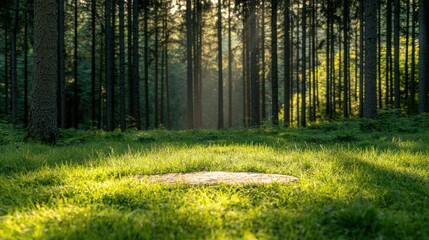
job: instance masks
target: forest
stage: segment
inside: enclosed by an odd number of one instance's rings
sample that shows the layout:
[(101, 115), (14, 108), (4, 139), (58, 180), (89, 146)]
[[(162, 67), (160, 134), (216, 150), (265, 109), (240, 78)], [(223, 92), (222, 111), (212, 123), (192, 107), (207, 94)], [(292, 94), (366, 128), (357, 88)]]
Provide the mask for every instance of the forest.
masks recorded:
[[(429, 0), (0, 0), (0, 239), (326, 239), (429, 239)], [(297, 180), (285, 183), (272, 181), (268, 184), (245, 183), (195, 184), (153, 182), (151, 176), (219, 173), (284, 174)]]
[[(397, 109), (409, 115), (428, 111), (428, 94), (427, 59), (419, 60), (426, 57), (427, 14), (417, 1), (380, 1), (366, 11), (364, 1), (229, 1), (126, 1), (114, 0), (102, 2), (73, 0), (75, 1), (59, 1), (57, 14), (58, 24), (56, 100), (58, 128), (97, 129), (107, 130), (132, 128), (143, 129), (173, 129), (255, 127), (268, 123), (287, 126), (301, 126), (328, 120), (359, 117), (374, 117), (378, 109)], [(28, 122), (34, 74), (33, 70), (34, 38), (36, 33), (33, 1), (2, 1), (1, 13), (3, 30), (1, 58), (1, 95), (0, 116), (3, 121), (26, 126)], [(365, 22), (366, 16), (375, 18)]]

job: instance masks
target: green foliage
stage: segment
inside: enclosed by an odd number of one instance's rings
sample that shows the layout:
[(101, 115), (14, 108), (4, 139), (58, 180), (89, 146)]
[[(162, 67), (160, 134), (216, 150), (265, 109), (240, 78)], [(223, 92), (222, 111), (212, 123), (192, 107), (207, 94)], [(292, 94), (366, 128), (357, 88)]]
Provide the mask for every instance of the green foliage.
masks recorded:
[(395, 132), (412, 133), (420, 131), (420, 129), (428, 128), (429, 124), (429, 115), (426, 113), (413, 116), (409, 117), (404, 117), (399, 109), (383, 109), (378, 112), (377, 119), (374, 120), (370, 119), (364, 119), (361, 121), (360, 128), (363, 131), (374, 131), (391, 132)]
[(354, 202), (340, 206), (333, 206), (331, 205), (324, 209), (324, 216), (322, 219), (322, 223), (327, 225), (333, 230), (332, 237), (334, 237), (339, 234), (343, 234), (354, 239), (359, 238), (359, 239), (368, 238), (375, 238), (380, 230), (380, 220), (378, 214), (378, 210), (367, 201), (365, 199), (361, 199)]
[[(284, 129), (267, 125), (259, 129), (170, 131), (162, 130), (142, 132), (133, 130), (121, 132), (62, 130), (57, 147), (22, 141), (23, 132), (4, 124), (0, 126), (0, 237), (6, 239), (272, 239), (370, 239), (374, 238), (393, 239), (429, 239), (429, 171), (429, 115), (419, 115), (405, 118), (387, 109), (375, 120), (357, 120), (325, 123), (305, 128)], [(242, 185), (187, 186), (152, 183), (138, 175), (178, 172), (219, 171), (252, 171), (293, 175), (301, 179), (297, 183), (264, 185), (260, 186)], [(368, 129), (370, 123), (377, 128)], [(419, 131), (402, 130), (415, 128)]]

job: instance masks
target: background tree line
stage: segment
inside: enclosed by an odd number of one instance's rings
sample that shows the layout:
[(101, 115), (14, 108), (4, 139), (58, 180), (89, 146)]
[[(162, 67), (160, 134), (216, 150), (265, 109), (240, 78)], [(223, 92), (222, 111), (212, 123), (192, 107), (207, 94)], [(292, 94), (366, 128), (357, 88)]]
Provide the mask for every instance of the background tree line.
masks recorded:
[[(394, 108), (408, 114), (428, 111), (428, 8), (426, 0), (361, 0), (357, 1), (345, 0), (269, 0), (265, 1), (247, 0), (139, 0), (60, 0), (52, 2), (56, 21), (57, 52), (56, 65), (55, 89), (58, 126), (62, 128), (98, 128), (107, 130), (133, 128), (141, 129), (164, 128), (219, 128), (243, 126), (258, 126), (266, 122), (288, 126), (306, 126), (308, 122), (355, 117), (375, 117), (377, 109)], [(34, 15), (38, 2), (30, 0), (5, 0), (1, 3), (0, 96), (0, 120), (19, 124), (28, 125), (32, 82), (37, 76), (33, 73), (37, 23)]]

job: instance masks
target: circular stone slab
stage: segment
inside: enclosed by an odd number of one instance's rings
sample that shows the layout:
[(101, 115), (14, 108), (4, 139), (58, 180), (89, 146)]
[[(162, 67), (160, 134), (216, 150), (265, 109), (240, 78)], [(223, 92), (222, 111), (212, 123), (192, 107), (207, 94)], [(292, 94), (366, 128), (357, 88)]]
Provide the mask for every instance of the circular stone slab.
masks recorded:
[(296, 177), (278, 174), (266, 174), (247, 172), (226, 172), (216, 171), (214, 172), (207, 172), (183, 173), (174, 173), (158, 175), (140, 175), (139, 178), (146, 179), (151, 182), (160, 182), (168, 184), (177, 184), (200, 185), (223, 184), (262, 184), (279, 183), (296, 182), (300, 180)]

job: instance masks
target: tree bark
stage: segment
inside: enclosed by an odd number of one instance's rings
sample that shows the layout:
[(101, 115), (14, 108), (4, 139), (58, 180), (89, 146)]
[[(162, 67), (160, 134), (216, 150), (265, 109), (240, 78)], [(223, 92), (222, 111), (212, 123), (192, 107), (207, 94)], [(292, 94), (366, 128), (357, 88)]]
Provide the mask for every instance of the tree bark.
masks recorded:
[(17, 70), (17, 36), (19, 12), (18, 8), (19, 6), (19, 0), (14, 0), (13, 3), (12, 17), (11, 38), (10, 42), (11, 44), (11, 56), (10, 54), (11, 59), (10, 63), (11, 63), (11, 114), (11, 119), (13, 124), (17, 124), (18, 120), (18, 93)]
[(67, 127), (66, 104), (66, 91), (65, 68), (65, 55), (64, 36), (65, 32), (64, 21), (64, 0), (59, 0), (58, 3), (58, 100), (59, 122), (58, 120), (59, 127), (63, 128)]
[(106, 34), (105, 38), (106, 44), (105, 48), (106, 54), (106, 130), (112, 131), (114, 127), (113, 124), (113, 82), (113, 70), (114, 66), (113, 59), (113, 48), (111, 22), (111, 0), (105, 0), (105, 18)]
[(278, 0), (272, 0), (272, 4), (271, 25), (271, 50), (272, 54), (271, 65), (271, 69), (272, 103), (272, 125), (278, 125), (278, 115), (279, 111), (278, 98), (278, 55), (277, 50), (278, 52), (277, 45), (277, 20), (278, 4)]
[(296, 73), (295, 71), (296, 77), (296, 102), (296, 115), (297, 127), (298, 125), (299, 127), (301, 118), (300, 117), (300, 103), (299, 94), (301, 93), (300, 86), (300, 80), (299, 76), (300, 70), (300, 47), (299, 42), (300, 44), (299, 35), (299, 19), (297, 18), (295, 26), (296, 26), (296, 34), (295, 32), (296, 38)]
[(394, 104), (395, 108), (399, 109), (400, 107), (400, 71), (399, 67), (400, 63), (400, 32), (399, 34), (400, 26), (400, 0), (394, 0)]
[(302, 15), (302, 69), (301, 67), (302, 74), (302, 85), (301, 94), (302, 98), (301, 117), (301, 126), (305, 127), (306, 125), (306, 96), (307, 88), (306, 84), (307, 80), (306, 73), (306, 49), (307, 27), (307, 15), (306, 17), (307, 11), (306, 0), (303, 0)]
[[(104, 69), (103, 67), (105, 63), (104, 62), (104, 58), (105, 54), (100, 54), (99, 63), (99, 69), (100, 75), (99, 73), (98, 100), (98, 107), (99, 105), (98, 112), (98, 121), (97, 125), (98, 129), (102, 129), (104, 122), (103, 109), (105, 110), (103, 103), (104, 102), (103, 95), (103, 83), (105, 83), (103, 76)], [(100, 31), (99, 40), (99, 46), (100, 44), (99, 52), (102, 53), (106, 50), (104, 50), (105, 39), (102, 38), (105, 37), (103, 26), (101, 33)]]
[(327, 18), (326, 39), (326, 114), (328, 118), (328, 119), (332, 119), (332, 103), (331, 98), (332, 100), (331, 92), (332, 84), (331, 71), (332, 67), (331, 62), (331, 35), (333, 34), (331, 31), (331, 25), (332, 19), (331, 15), (332, 9), (332, 0), (328, 0), (327, 13)]
[(383, 106), (383, 102), (382, 98), (383, 94), (382, 87), (382, 72), (381, 68), (382, 52), (381, 34), (382, 30), (381, 23), (382, 14), (381, 10), (382, 4), (381, 6), (381, 1), (379, 1), (378, 10), (378, 37), (377, 35), (378, 43), (378, 50), (377, 48), (378, 54), (378, 80), (377, 78), (378, 86), (378, 106), (380, 110)]
[(365, 0), (365, 62), (365, 95), (364, 102), (363, 117), (370, 118), (375, 118), (377, 113), (376, 110), (376, 59), (377, 33), (377, 12), (378, 0)]
[(391, 28), (392, 21), (392, 0), (387, 0), (387, 8), (386, 13), (387, 11), (386, 22), (386, 67), (385, 71), (386, 81), (386, 105), (393, 103), (389, 100), (392, 98), (390, 88), (391, 90), (391, 77), (392, 79), (390, 68), (391, 70), (391, 65), (390, 67), (392, 56), (391, 57), (392, 33), (391, 34), (392, 26)]
[(123, 132), (126, 128), (126, 112), (125, 79), (125, 27), (124, 20), (125, 22), (124, 15), (124, 0), (119, 0), (119, 50), (120, 54), (119, 65), (119, 77), (120, 97), (119, 101), (120, 105), (120, 127)]
[(416, 0), (412, 0), (412, 22), (411, 39), (412, 37), (411, 46), (411, 69), (410, 90), (410, 96), (408, 101), (409, 109), (409, 113), (413, 113), (417, 110), (415, 102), (416, 89), (415, 78), (416, 70), (415, 72), (416, 66), (416, 36), (416, 21), (417, 23), (415, 11), (416, 13)]
[(168, 5), (168, 1), (165, 5), (164, 21), (165, 41), (164, 48), (165, 48), (164, 52), (165, 56), (164, 55), (165, 61), (165, 85), (166, 111), (166, 125), (167, 129), (171, 129), (171, 120), (170, 99), (169, 78), (169, 55), (168, 51), (169, 43), (169, 39), (168, 18), (168, 14), (169, 10)]
[(96, 111), (97, 107), (96, 100), (96, 35), (95, 37), (96, 31), (96, 0), (91, 0), (91, 53), (91, 115), (92, 125), (94, 125), (96, 121)]
[[(130, 119), (128, 123), (130, 127), (136, 127), (135, 117), (134, 94), (134, 87), (133, 70), (134, 72), (133, 65), (133, 25), (132, 27), (133, 19), (133, 4), (132, 0), (127, 0), (127, 62), (128, 68), (127, 66), (128, 74), (128, 112)], [(146, 4), (145, 2), (143, 8), (146, 9)]]
[(203, 19), (202, 12), (203, 10), (201, 1), (197, 1), (197, 18), (196, 20), (198, 24), (197, 25), (198, 30), (196, 54), (197, 66), (196, 65), (197, 72), (196, 77), (197, 75), (197, 85), (195, 86), (194, 87), (197, 93), (196, 101), (198, 102), (197, 113), (197, 126), (202, 127), (203, 123), (203, 105), (202, 100), (203, 102), (202, 95), (203, 90), (202, 83), (202, 78), (203, 74), (202, 67), (202, 55), (203, 49), (202, 45), (203, 41)]
[(343, 73), (343, 92), (344, 96), (343, 109), (344, 118), (348, 118), (349, 116), (349, 97), (348, 99), (349, 93), (349, 53), (350, 55), (349, 48), (349, 37), (348, 37), (350, 33), (349, 30), (349, 11), (350, 9), (349, 0), (344, 0), (344, 4), (343, 9), (344, 7), (343, 20), (343, 28), (344, 26), (343, 34), (344, 40), (343, 38), (344, 44), (344, 63), (343, 68), (344, 66)]
[(159, 49), (159, 30), (158, 26), (159, 18), (158, 8), (158, 4), (159, 3), (155, 2), (154, 11), (154, 32), (155, 30), (154, 36), (154, 49), (153, 53), (154, 61), (154, 114), (154, 128), (158, 128), (159, 126), (159, 73), (159, 59), (158, 55)]
[(192, 33), (192, 24), (191, 9), (192, 7), (191, 0), (186, 0), (186, 25), (187, 47), (187, 128), (191, 130), (194, 126), (193, 92), (193, 66), (192, 59), (193, 61), (192, 50), (192, 42), (193, 38)]
[(291, 56), (290, 52), (291, 48), (290, 37), (290, 0), (284, 0), (285, 7), (284, 14), (284, 62), (285, 60), (284, 67), (284, 126), (289, 128), (290, 124), (290, 114), (291, 92)]
[(231, 128), (232, 126), (232, 75), (232, 65), (233, 61), (232, 48), (232, 32), (231, 23), (232, 19), (231, 12), (231, 0), (228, 0), (228, 127)]
[(34, 0), (34, 59), (33, 82), (33, 86), (30, 111), (29, 116), (28, 137), (43, 142), (52, 144), (56, 142), (58, 134), (56, 96), (57, 82), (57, 63), (58, 59), (57, 50), (58, 39), (57, 16), (57, 0)]
[(312, 44), (311, 42), (312, 48), (311, 62), (312, 67), (311, 72), (313, 73), (312, 76), (312, 100), (311, 117), (311, 121), (316, 121), (317, 113), (316, 115), (317, 101), (317, 68), (316, 64), (317, 54), (318, 51), (316, 43), (317, 43), (317, 29), (316, 31), (317, 25), (316, 15), (317, 7), (317, 2), (316, 0), (312, 0), (312, 12), (311, 16)]
[(144, 4), (144, 80), (145, 90), (144, 88), (145, 94), (145, 129), (148, 130), (150, 125), (149, 110), (149, 38), (148, 27), (149, 9), (147, 0)]
[(5, 99), (4, 97), (5, 111), (5, 116), (8, 116), (9, 114), (9, 63), (9, 59), (8, 61), (9, 56), (8, 37), (9, 32), (8, 31), (9, 26), (8, 25), (8, 20), (6, 19), (4, 23), (4, 30), (5, 28), (4, 35), (4, 63), (5, 61), (4, 68), (5, 75), (4, 82), (4, 93)]
[(242, 10), (242, 23), (243, 27), (242, 36), (242, 85), (242, 95), (243, 117), (243, 122), (246, 127), (248, 123), (247, 99), (247, 93), (248, 95), (247, 88), (247, 57), (248, 59), (247, 52), (247, 37), (248, 33), (247, 28), (247, 18), (245, 6), (245, 3), (243, 3)]
[[(133, 79), (134, 91), (133, 96), (135, 120), (137, 129), (141, 129), (140, 104), (140, 80), (139, 71), (140, 67), (139, 60), (139, 4), (137, 0), (134, 0), (133, 3), (133, 58)], [(146, 109), (146, 115), (149, 115), (148, 109)]]
[(26, 10), (24, 13), (24, 126), (27, 127), (28, 125), (28, 14)]
[(250, 101), (251, 105), (252, 126), (256, 127), (260, 125), (259, 97), (258, 71), (257, 56), (258, 52), (257, 48), (257, 43), (256, 18), (256, 0), (251, 0), (250, 9), (250, 41), (250, 81), (251, 97)]
[(262, 10), (261, 23), (261, 68), (262, 72), (261, 77), (261, 108), (262, 120), (265, 121), (267, 117), (266, 108), (266, 73), (265, 44), (265, 38), (266, 34), (265, 25), (266, 20), (265, 15), (265, 10), (266, 12), (265, 5), (265, 1), (260, 2), (262, 6), (261, 12)]
[(162, 55), (161, 59), (161, 92), (160, 99), (161, 97), (160, 106), (160, 124), (163, 128), (164, 127), (166, 122), (164, 112), (165, 114), (165, 89), (166, 71), (166, 67), (167, 63), (166, 62), (167, 37), (167, 20), (168, 10), (167, 8), (168, 2), (164, 1), (161, 1), (162, 5), (162, 38), (163, 36), (161, 55)]
[(405, 98), (408, 102), (409, 92), (409, 41), (410, 33), (409, 35), (410, 21), (410, 0), (407, 0), (406, 3), (406, 20), (405, 39), (406, 37), (405, 50)]
[(419, 113), (425, 112), (429, 112), (428, 92), (429, 90), (429, 55), (428, 57), (429, 52), (428, 48), (429, 48), (428, 40), (429, 34), (429, 4), (427, 0), (420, 0), (419, 17), (419, 44), (420, 42), (419, 51)]
[[(360, 0), (359, 11), (359, 16), (360, 20), (359, 27), (360, 35), (359, 39), (360, 43), (360, 54), (359, 58), (360, 64), (359, 63), (360, 68), (359, 81), (359, 117), (363, 118), (364, 100), (364, 75), (365, 77), (364, 61), (365, 53), (364, 55), (365, 45), (364, 37), (365, 35), (365, 28), (364, 30), (365, 25), (364, 8), (365, 8), (364, 3), (365, 0)], [(386, 89), (386, 93), (387, 95), (387, 90)], [(388, 83), (388, 81), (385, 82)]]
[(79, 119), (79, 99), (78, 90), (79, 92), (78, 81), (78, 50), (78, 1), (76, 0), (74, 2), (74, 44), (73, 65), (73, 71), (74, 75), (73, 92), (74, 99), (73, 103), (74, 107), (73, 118), (74, 119), (73, 123), (74, 128), (78, 129)]
[(222, 1), (218, 0), (217, 26), (218, 46), (218, 129), (222, 129), (224, 127), (223, 120), (223, 73), (222, 54), (223, 56), (222, 49), (222, 10), (221, 12), (222, 6)]

